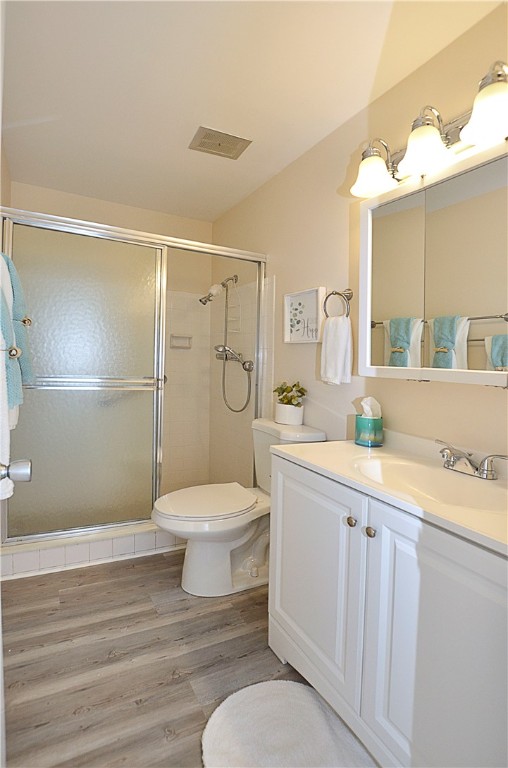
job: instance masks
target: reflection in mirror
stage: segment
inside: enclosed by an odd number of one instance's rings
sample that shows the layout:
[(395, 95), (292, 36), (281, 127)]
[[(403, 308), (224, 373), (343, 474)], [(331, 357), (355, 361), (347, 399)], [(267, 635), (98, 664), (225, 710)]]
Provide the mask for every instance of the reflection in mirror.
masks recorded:
[[(486, 370), (488, 366), (485, 338), (507, 333), (508, 325), (502, 318), (495, 319), (488, 316), (505, 314), (508, 308), (508, 232), (506, 218), (508, 207), (508, 158), (504, 157), (430, 188), (426, 191), (425, 310), (425, 317), (455, 316), (486, 319), (471, 319), (467, 341), (467, 369)], [(426, 349), (426, 365), (432, 364), (432, 349)]]
[[(389, 365), (392, 356), (392, 364), (397, 364), (391, 353), (398, 340), (393, 334), (403, 329), (394, 328), (400, 318), (424, 318), (424, 288), (425, 192), (419, 192), (378, 207), (372, 214), (372, 312), (371, 353), (373, 365)], [(413, 353), (413, 359), (406, 362), (412, 367), (420, 367)], [(390, 326), (393, 330), (390, 340)], [(387, 331), (383, 325), (389, 324)]]
[[(372, 240), (371, 267), (371, 355), (367, 365), (395, 367), (456, 368), (480, 371), (501, 369), (505, 366), (508, 300), (508, 230), (506, 226), (508, 159), (504, 156), (418, 191), (371, 209)], [(409, 344), (411, 329), (406, 318), (423, 318), (421, 340), (414, 324), (412, 341), (418, 340), (421, 357), (417, 362), (415, 342), (408, 358), (392, 352)], [(390, 328), (400, 331), (400, 348)], [(492, 344), (502, 351), (492, 360)]]

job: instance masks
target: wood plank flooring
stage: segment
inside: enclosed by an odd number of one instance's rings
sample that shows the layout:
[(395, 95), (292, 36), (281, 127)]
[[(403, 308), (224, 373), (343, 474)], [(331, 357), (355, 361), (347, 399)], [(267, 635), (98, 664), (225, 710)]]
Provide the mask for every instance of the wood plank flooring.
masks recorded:
[(267, 646), (267, 586), (220, 598), (200, 598), (187, 595), (180, 587), (183, 553), (175, 552), (4, 582), (2, 589), (7, 746), (7, 768), (110, 768), (201, 767), (201, 734), (211, 712), (230, 694), (249, 684), (272, 679), (303, 680), (296, 671), (280, 662)]

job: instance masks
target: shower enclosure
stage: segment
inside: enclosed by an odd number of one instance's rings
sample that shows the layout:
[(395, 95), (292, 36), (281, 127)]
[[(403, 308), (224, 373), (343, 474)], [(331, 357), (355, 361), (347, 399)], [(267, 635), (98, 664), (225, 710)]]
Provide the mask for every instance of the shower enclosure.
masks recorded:
[[(31, 458), (33, 466), (32, 483), (17, 484), (7, 512), (7, 537), (12, 538), (87, 531), (118, 523), (148, 520), (154, 497), (175, 488), (206, 482), (252, 482), (251, 419), (257, 414), (259, 321), (264, 267), (263, 256), (60, 218), (3, 209), (3, 250), (12, 256), (21, 278), (33, 323), (29, 333), (37, 382), (25, 390), (18, 426), (11, 434), (11, 458)], [(224, 340), (220, 330), (224, 308), (220, 297), (205, 307), (198, 301), (206, 289), (232, 272), (240, 274), (235, 299), (238, 312), (230, 322), (229, 333), (254, 362), (253, 393), (248, 408), (231, 422), (220, 394), (219, 362), (212, 347)], [(227, 361), (233, 399), (237, 399), (237, 372), (229, 370), (240, 365)]]

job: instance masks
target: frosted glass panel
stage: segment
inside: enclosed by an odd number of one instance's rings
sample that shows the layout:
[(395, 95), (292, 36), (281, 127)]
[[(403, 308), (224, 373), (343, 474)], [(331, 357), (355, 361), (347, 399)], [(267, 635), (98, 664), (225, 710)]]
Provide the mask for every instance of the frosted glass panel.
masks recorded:
[(12, 443), (11, 454), (13, 458), (31, 457), (33, 464), (33, 479), (31, 483), (17, 483), (15, 493), (9, 501), (9, 536), (18, 536), (150, 517), (152, 504), (153, 391), (131, 391), (107, 390), (93, 391), (36, 389), (23, 392), (25, 398), (17, 428), (11, 433)]
[(13, 239), (13, 258), (21, 277), (31, 318), (30, 338), (36, 376), (73, 375), (77, 376), (130, 377), (153, 377), (155, 318), (155, 277), (156, 249), (139, 245), (15, 224)]

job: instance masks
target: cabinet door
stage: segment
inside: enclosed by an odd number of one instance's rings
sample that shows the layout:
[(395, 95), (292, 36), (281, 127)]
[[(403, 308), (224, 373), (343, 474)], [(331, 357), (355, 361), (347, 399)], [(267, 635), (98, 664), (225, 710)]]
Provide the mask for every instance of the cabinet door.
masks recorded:
[(404, 766), (501, 766), (507, 764), (507, 604), (505, 559), (377, 501), (370, 501), (369, 524), (377, 533), (368, 544), (365, 646), (361, 716)]
[[(366, 517), (366, 500), (362, 495), (324, 477), (277, 457), (273, 457), (271, 498), (270, 617), (284, 630), (333, 688), (358, 712), (362, 646), (365, 540), (360, 531)], [(288, 654), (288, 661), (299, 667)]]

